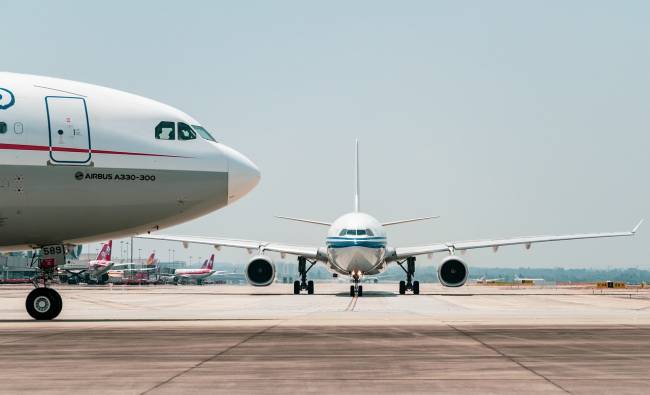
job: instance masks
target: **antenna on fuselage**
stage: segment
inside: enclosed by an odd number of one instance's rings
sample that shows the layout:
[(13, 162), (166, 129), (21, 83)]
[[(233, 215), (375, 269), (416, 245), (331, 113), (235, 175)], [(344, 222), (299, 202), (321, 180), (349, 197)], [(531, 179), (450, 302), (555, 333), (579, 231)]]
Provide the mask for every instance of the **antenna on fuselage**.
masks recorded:
[(359, 213), (360, 209), (360, 189), (359, 166), (359, 141), (357, 138), (355, 141), (355, 186), (354, 207), (354, 211)]

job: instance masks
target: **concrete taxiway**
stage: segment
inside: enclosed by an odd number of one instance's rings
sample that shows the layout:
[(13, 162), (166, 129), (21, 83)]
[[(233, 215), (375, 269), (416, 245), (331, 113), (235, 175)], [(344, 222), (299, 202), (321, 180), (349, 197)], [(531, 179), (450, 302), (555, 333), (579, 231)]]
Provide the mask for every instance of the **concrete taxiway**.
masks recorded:
[(359, 393), (647, 393), (650, 389), (650, 290), (596, 290), (585, 288), (467, 286), (457, 289), (444, 289), (432, 284), (423, 285), (423, 295), (396, 295), (396, 284), (366, 284), (362, 298), (349, 298), (345, 283), (317, 284), (317, 295), (290, 295), (290, 285), (276, 284), (263, 289), (244, 286), (58, 287), (64, 299), (64, 309), (59, 319), (51, 322), (32, 322), (23, 309), (28, 286), (0, 286), (0, 393), (23, 391), (57, 393), (77, 392), (170, 394), (179, 392), (276, 393), (299, 392), (332, 393), (345, 391)]

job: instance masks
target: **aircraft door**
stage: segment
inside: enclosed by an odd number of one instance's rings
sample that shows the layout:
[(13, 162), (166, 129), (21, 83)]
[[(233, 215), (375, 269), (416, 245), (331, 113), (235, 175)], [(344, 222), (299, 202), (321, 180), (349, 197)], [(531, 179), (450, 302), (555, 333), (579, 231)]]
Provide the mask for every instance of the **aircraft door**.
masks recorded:
[(50, 151), (50, 157), (54, 162), (65, 163), (85, 163), (89, 161), (91, 157), (91, 144), (89, 123), (85, 99), (77, 97), (55, 97), (51, 96), (45, 98), (48, 119)]

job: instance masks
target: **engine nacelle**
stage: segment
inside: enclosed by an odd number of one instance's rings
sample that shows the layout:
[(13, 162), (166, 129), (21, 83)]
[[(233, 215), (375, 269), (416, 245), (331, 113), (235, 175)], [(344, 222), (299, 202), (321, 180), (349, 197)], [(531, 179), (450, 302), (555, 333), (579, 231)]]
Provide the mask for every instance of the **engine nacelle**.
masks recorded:
[(268, 286), (274, 281), (276, 273), (274, 262), (268, 257), (263, 255), (259, 255), (252, 258), (249, 262), (245, 270), (247, 281), (254, 286)]
[(459, 257), (452, 255), (442, 261), (438, 268), (438, 278), (441, 284), (447, 287), (459, 287), (465, 284), (467, 280), (469, 272), (467, 266)]

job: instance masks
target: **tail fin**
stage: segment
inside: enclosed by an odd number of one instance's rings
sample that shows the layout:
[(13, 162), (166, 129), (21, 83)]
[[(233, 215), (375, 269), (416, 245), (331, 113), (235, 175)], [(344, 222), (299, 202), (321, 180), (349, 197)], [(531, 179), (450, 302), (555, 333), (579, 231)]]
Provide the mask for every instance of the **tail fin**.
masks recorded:
[(150, 256), (148, 258), (146, 262), (146, 266), (154, 266), (155, 262), (155, 252), (152, 252)]
[(202, 263), (201, 269), (203, 269), (207, 268), (208, 263), (208, 259), (206, 259), (205, 261), (204, 259), (203, 265)]
[(211, 270), (213, 269), (214, 261), (214, 254), (212, 254), (209, 261), (207, 265), (207, 268)]
[(355, 141), (355, 186), (354, 207), (354, 211), (359, 213), (360, 209), (360, 188), (359, 165), (359, 141), (357, 138)]
[(108, 242), (104, 244), (102, 248), (97, 257), (97, 260), (102, 260), (109, 261), (111, 260), (112, 240), (109, 240)]

